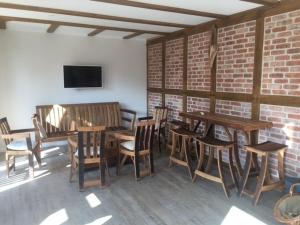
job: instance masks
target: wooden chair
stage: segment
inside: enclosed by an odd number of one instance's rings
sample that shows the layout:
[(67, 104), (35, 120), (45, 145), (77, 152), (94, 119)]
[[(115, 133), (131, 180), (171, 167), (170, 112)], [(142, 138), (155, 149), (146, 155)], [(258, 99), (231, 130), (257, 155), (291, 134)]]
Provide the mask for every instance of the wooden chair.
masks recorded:
[(161, 150), (161, 135), (166, 143), (166, 126), (167, 122), (168, 114), (169, 109), (166, 107), (156, 106), (154, 112), (154, 116), (144, 117), (139, 118), (139, 121), (148, 120), (154, 120), (155, 122), (155, 134), (158, 138), (159, 148), (159, 152), (163, 152)]
[[(42, 152), (43, 148), (43, 143), (48, 143), (58, 141), (67, 140), (68, 137), (73, 135), (76, 133), (73, 131), (65, 132), (63, 136), (59, 133), (50, 133), (48, 136), (47, 133), (40, 122), (37, 114), (34, 114), (32, 118), (32, 121), (35, 128), (38, 131), (36, 136), (36, 140), (38, 143), (41, 150)], [(73, 129), (71, 127), (71, 130), (74, 130), (75, 128), (75, 124), (73, 123), (70, 125), (74, 127)]]
[[(79, 188), (81, 192), (86, 188), (92, 186), (99, 186), (101, 187), (105, 185), (105, 169), (108, 169), (107, 165), (107, 161), (105, 155), (105, 126), (97, 126), (93, 127), (78, 127), (78, 140), (76, 153), (71, 155), (71, 159), (70, 182), (75, 174), (77, 167), (79, 172)], [(95, 165), (99, 166), (100, 174), (100, 180), (97, 179), (85, 181), (84, 176), (85, 168), (94, 167)]]
[[(247, 155), (245, 165), (242, 181), (240, 196), (244, 194), (250, 196), (253, 200), (253, 205), (257, 205), (257, 203), (262, 192), (278, 189), (282, 190), (284, 187), (284, 154), (287, 147), (286, 145), (276, 143), (268, 141), (263, 143), (254, 145), (249, 145), (245, 146), (245, 150), (247, 151)], [(246, 187), (251, 167), (253, 154), (256, 154), (261, 157), (261, 165), (257, 183), (255, 190), (252, 194)], [(268, 161), (271, 153), (276, 153), (278, 157), (278, 165), (279, 181), (275, 182), (271, 180)]]
[[(6, 145), (6, 161), (7, 175), (9, 178), (9, 174), (12, 169), (16, 170), (15, 169), (15, 157), (20, 156), (28, 156), (29, 164), (29, 173), (31, 178), (35, 177), (34, 176), (34, 166), (33, 155), (35, 155), (37, 161), (39, 166), (41, 166), (40, 149), (38, 144), (31, 139), (31, 132), (37, 132), (33, 129), (11, 130), (6, 117), (5, 118), (0, 119), (0, 127), (1, 135)], [(10, 165), (11, 158), (13, 161), (12, 165)]]
[[(232, 186), (238, 188), (237, 180), (234, 169), (233, 160), (233, 156), (234, 142), (230, 142), (217, 139), (213, 137), (208, 136), (196, 139), (197, 146), (200, 151), (198, 161), (193, 180), (193, 182), (196, 180), (197, 176), (203, 177), (204, 178), (221, 184), (227, 198), (229, 197), (229, 192), (228, 188)], [(226, 185), (225, 181), (224, 170), (222, 163), (223, 163), (222, 158), (222, 154), (226, 147), (228, 148), (229, 158), (229, 167), (231, 176), (233, 183), (232, 185)], [(217, 153), (217, 158), (218, 170), (219, 176), (215, 176), (210, 173), (210, 169), (212, 161), (214, 157), (215, 150)], [(208, 147), (209, 151), (209, 157), (206, 168), (204, 170), (203, 166), (205, 154), (205, 147)]]
[[(125, 133), (117, 133), (115, 136), (118, 141), (119, 152), (118, 159), (118, 165), (117, 170), (119, 175), (122, 167), (126, 161), (128, 157), (132, 160), (134, 166), (135, 172), (135, 177), (137, 181), (141, 177), (154, 173), (153, 156), (153, 140), (155, 128), (155, 120), (149, 120), (147, 121), (143, 121), (136, 123), (135, 135), (129, 135)], [(150, 168), (148, 170), (140, 171), (140, 158), (146, 159), (148, 156), (149, 164)], [(123, 155), (122, 162), (121, 159), (121, 155)]]

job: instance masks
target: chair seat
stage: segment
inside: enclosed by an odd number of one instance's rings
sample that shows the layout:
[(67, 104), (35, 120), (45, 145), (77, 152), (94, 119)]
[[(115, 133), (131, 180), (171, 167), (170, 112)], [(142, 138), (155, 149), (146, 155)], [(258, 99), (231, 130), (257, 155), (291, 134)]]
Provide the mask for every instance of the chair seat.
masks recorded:
[(263, 152), (275, 152), (281, 150), (288, 147), (287, 146), (287, 145), (275, 143), (275, 142), (268, 141), (266, 142), (254, 145), (246, 145), (245, 147), (253, 148), (253, 149)]
[(211, 137), (207, 136), (203, 138), (198, 138), (199, 141), (207, 145), (209, 145), (213, 147), (224, 147), (229, 146), (234, 144), (234, 142), (226, 141), (225, 141)]
[(120, 143), (120, 145), (128, 150), (133, 151), (134, 151), (135, 143), (134, 141), (127, 141)]
[[(14, 140), (8, 144), (7, 147), (8, 150), (19, 151), (24, 151), (29, 150), (31, 149), (28, 149), (26, 140)], [(37, 145), (38, 144), (34, 141), (32, 141), (32, 149), (36, 149), (35, 148)]]

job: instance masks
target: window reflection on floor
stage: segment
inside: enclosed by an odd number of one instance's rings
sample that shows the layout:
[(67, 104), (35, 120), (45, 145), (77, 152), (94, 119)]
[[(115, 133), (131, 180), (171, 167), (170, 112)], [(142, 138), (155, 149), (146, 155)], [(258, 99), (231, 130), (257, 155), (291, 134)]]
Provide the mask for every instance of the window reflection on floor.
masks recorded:
[(232, 206), (222, 222), (221, 225), (242, 225), (240, 224), (247, 225), (267, 225), (253, 216), (238, 208), (234, 206)]

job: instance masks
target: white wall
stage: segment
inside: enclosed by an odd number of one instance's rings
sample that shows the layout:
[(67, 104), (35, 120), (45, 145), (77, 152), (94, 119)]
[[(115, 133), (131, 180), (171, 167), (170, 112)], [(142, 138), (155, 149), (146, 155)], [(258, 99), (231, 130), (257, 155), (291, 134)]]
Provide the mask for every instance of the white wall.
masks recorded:
[[(110, 39), (103, 39), (52, 34), (42, 34), (13, 31), (0, 31), (0, 117), (8, 117), (9, 122), (14, 129), (19, 128), (32, 127), (30, 116), (35, 112), (35, 106), (43, 104), (82, 103), (113, 101), (118, 101), (127, 108), (135, 110), (141, 115), (146, 115), (146, 43), (137, 41)], [(72, 65), (101, 65), (103, 70), (104, 80), (104, 89), (88, 89), (84, 90), (64, 89), (63, 84), (63, 64)]]

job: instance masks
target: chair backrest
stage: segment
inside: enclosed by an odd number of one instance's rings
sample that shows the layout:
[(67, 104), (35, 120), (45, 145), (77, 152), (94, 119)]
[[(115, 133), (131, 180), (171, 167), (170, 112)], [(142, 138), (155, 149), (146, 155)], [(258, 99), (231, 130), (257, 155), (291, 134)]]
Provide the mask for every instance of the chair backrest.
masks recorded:
[[(0, 131), (2, 135), (10, 134), (11, 132), (11, 130), (6, 117), (1, 119), (0, 120)], [(8, 145), (12, 140), (10, 139), (4, 139), (5, 144)]]
[(38, 132), (37, 134), (38, 134), (39, 139), (45, 139), (47, 138), (47, 134), (45, 130), (39, 121), (38, 115), (36, 114), (34, 114), (32, 118), (32, 121), (35, 128)]
[(105, 131), (106, 127), (104, 126), (95, 126), (93, 127), (78, 127), (78, 154), (79, 160), (88, 159), (102, 158), (104, 157), (105, 137)]
[(145, 121), (137, 122), (136, 126), (135, 135), (135, 151), (152, 150), (153, 144), (154, 135), (155, 127), (155, 120), (147, 120), (149, 121)]
[(158, 129), (160, 127), (164, 127), (167, 121), (168, 113), (169, 109), (166, 107), (156, 106), (155, 109), (154, 113), (154, 117), (153, 117), (155, 121), (155, 129)]

